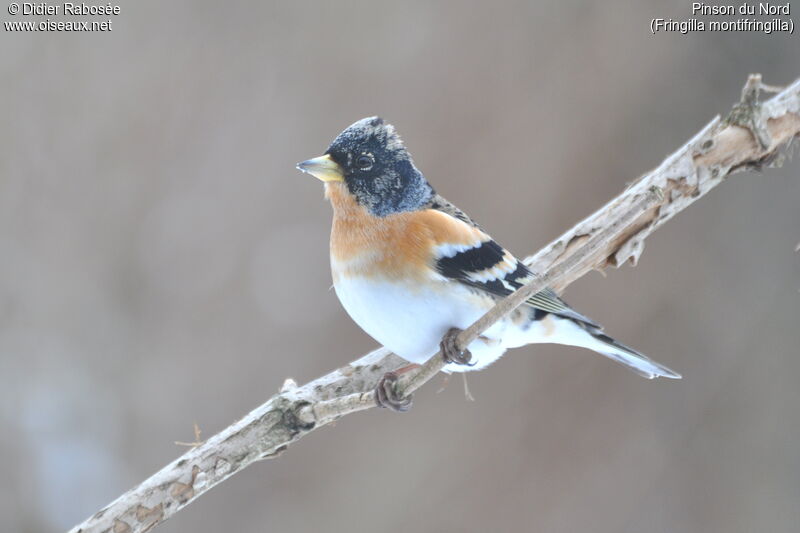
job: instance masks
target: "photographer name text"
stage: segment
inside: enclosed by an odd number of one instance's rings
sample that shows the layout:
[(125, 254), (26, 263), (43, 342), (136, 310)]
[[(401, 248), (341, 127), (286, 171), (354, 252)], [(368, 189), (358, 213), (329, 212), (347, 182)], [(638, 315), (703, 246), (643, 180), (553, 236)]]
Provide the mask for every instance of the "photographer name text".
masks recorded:
[(20, 6), (18, 13), (11, 14), (49, 16), (61, 15), (80, 16), (102, 16), (119, 15), (121, 11), (120, 5), (113, 5), (109, 3), (104, 5), (97, 5), (82, 3), (73, 3), (67, 2), (58, 4), (38, 3), (34, 3), (25, 2), (16, 5)]

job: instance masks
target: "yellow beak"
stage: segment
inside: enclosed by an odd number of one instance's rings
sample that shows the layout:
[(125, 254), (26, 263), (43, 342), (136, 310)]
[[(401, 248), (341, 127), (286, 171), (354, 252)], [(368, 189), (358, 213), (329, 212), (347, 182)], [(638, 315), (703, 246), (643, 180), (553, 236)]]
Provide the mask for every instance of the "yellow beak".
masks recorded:
[(340, 165), (333, 160), (328, 154), (299, 163), (297, 163), (296, 168), (315, 177), (324, 182), (339, 182), (344, 181), (344, 175), (343, 170)]

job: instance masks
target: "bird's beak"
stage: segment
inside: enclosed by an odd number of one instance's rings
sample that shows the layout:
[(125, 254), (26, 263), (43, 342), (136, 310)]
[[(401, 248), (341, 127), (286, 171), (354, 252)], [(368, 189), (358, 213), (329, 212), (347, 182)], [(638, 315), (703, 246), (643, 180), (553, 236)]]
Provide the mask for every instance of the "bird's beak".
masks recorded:
[(340, 165), (333, 160), (328, 154), (299, 163), (297, 163), (296, 168), (315, 177), (324, 182), (339, 182), (344, 181), (344, 175), (343, 170)]

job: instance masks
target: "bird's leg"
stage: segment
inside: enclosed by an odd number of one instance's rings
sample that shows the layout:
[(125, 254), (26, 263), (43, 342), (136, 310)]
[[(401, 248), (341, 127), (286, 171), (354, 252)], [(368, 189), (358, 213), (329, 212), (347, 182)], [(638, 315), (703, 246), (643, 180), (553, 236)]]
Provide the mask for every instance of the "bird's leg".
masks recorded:
[(375, 400), (378, 407), (387, 408), (396, 412), (406, 412), (412, 407), (413, 395), (409, 395), (402, 397), (398, 395), (396, 387), (400, 375), (420, 366), (416, 364), (411, 364), (394, 371), (385, 373), (379, 380), (375, 389)]
[(461, 365), (471, 366), (475, 363), (471, 363), (472, 357), (471, 352), (467, 349), (460, 350), (457, 344), (457, 336), (462, 330), (458, 328), (451, 328), (445, 335), (440, 343), (440, 347), (445, 361)]

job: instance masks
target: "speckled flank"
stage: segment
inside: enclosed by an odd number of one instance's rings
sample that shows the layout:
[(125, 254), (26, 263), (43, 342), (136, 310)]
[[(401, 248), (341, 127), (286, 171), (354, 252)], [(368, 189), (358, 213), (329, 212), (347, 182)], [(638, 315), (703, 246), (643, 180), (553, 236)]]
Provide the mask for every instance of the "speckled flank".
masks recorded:
[(542, 326), (542, 335), (545, 337), (551, 337), (555, 332), (556, 327), (555, 320), (553, 315), (548, 315), (543, 318), (540, 322)]

